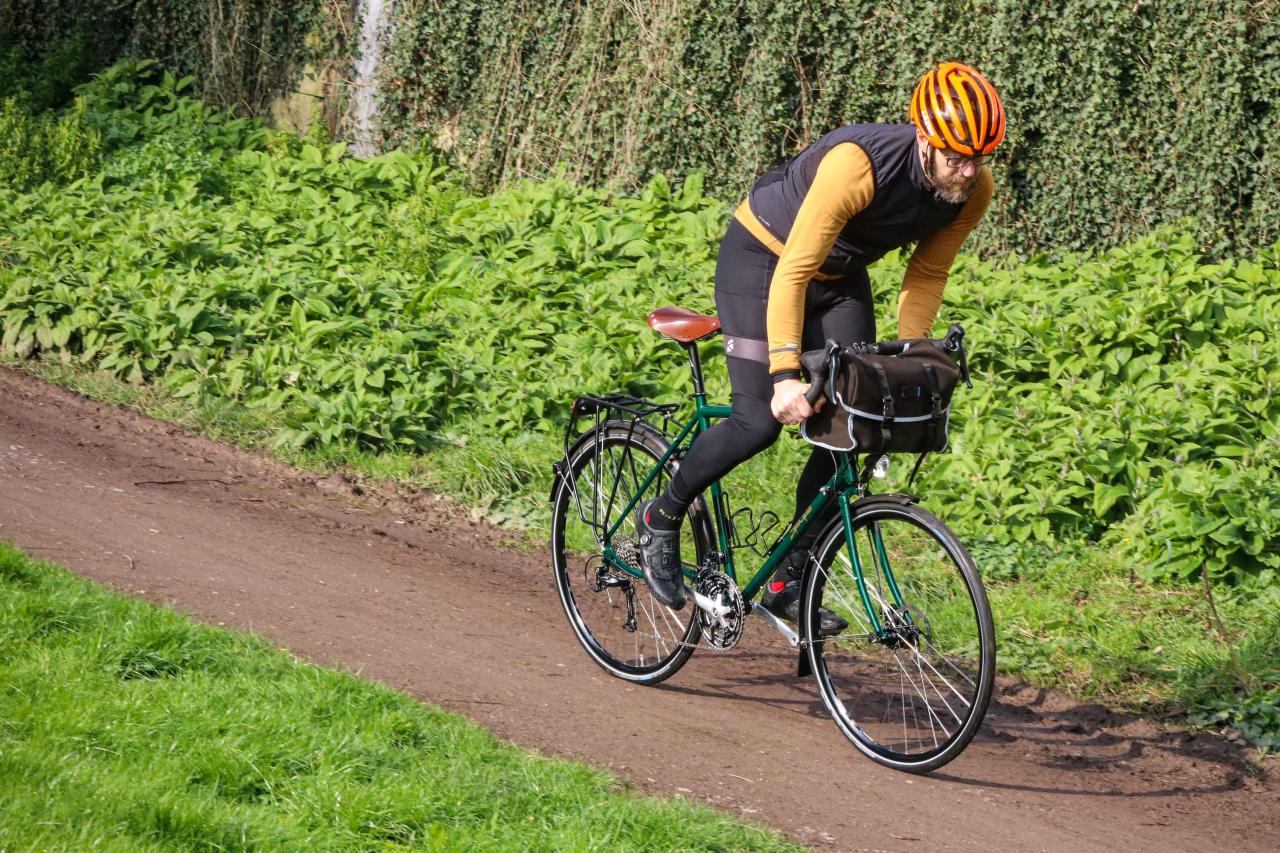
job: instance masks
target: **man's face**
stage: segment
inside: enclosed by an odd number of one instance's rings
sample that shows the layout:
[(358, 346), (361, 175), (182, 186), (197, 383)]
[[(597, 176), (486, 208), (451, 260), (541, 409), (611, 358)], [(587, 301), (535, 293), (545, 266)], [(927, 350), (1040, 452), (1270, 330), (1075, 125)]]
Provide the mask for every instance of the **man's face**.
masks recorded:
[(952, 203), (962, 203), (967, 200), (976, 182), (979, 168), (976, 161), (948, 150), (940, 150), (930, 146), (928, 155), (932, 160), (929, 175), (933, 183), (935, 193), (945, 201)]
[(948, 150), (934, 148), (926, 139), (923, 134), (917, 131), (917, 142), (924, 171), (936, 195), (943, 200), (952, 203), (964, 203), (971, 193), (981, 167), (980, 162)]

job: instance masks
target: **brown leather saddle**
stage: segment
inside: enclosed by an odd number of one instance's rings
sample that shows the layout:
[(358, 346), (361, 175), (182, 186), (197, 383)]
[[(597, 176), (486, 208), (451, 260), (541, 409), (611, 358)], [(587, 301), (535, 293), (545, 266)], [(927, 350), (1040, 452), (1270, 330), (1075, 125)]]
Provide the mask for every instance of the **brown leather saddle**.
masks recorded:
[(655, 308), (648, 316), (647, 320), (650, 327), (664, 336), (683, 344), (688, 344), (711, 336), (719, 332), (721, 327), (718, 317), (711, 315), (702, 315), (684, 308), (673, 306)]

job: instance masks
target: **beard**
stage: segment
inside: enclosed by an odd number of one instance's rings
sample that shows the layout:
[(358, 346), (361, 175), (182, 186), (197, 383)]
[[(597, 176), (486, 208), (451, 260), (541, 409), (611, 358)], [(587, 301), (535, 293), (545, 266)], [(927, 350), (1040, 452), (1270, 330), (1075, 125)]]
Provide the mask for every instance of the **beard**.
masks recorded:
[(967, 178), (960, 172), (949, 169), (940, 169), (938, 165), (939, 155), (937, 149), (932, 149), (927, 160), (927, 174), (935, 195), (943, 201), (954, 204), (961, 204), (967, 201), (976, 183), (978, 172), (976, 169), (972, 176)]

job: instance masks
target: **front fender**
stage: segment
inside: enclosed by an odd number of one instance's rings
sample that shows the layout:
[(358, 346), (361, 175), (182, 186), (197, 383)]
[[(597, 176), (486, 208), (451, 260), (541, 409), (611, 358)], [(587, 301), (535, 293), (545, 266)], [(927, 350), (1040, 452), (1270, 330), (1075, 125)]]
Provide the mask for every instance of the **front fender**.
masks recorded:
[(861, 509), (883, 504), (892, 504), (906, 506), (919, 503), (921, 496), (904, 494), (875, 494), (862, 497), (854, 501), (850, 508), (855, 517)]

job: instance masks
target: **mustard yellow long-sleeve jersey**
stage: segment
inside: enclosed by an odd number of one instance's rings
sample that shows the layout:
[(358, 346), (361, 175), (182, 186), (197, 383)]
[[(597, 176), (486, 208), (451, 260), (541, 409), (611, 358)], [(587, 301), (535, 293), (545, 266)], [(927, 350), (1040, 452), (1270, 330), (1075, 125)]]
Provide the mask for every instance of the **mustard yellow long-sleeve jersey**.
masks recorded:
[[(838, 239), (853, 219), (873, 206), (878, 188), (872, 160), (860, 145), (843, 141), (830, 147), (822, 156), (784, 241), (778, 238), (753, 211), (750, 197), (737, 210), (734, 217), (779, 258), (770, 286), (767, 307), (767, 325), (771, 373), (798, 370), (806, 289), (810, 279), (833, 279), (840, 275), (819, 273)], [(985, 213), (994, 191), (990, 169), (982, 166), (970, 196), (950, 222), (920, 238), (908, 264), (899, 296), (899, 337), (906, 338), (927, 337), (936, 319), (950, 270), (960, 246)], [(891, 233), (882, 242), (894, 243)]]

